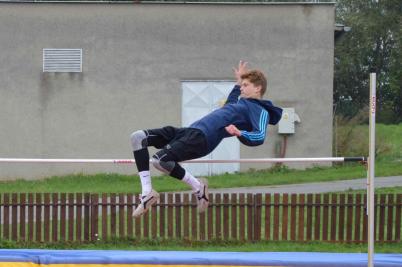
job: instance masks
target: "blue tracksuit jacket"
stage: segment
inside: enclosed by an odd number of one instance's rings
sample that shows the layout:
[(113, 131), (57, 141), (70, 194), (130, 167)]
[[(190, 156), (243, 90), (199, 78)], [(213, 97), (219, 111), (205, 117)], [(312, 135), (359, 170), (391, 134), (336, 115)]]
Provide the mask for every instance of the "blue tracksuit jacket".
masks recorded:
[(224, 138), (232, 136), (225, 131), (225, 127), (231, 124), (235, 125), (241, 132), (241, 136), (237, 138), (244, 144), (248, 146), (255, 146), (263, 144), (266, 136), (268, 123), (274, 125), (278, 123), (282, 115), (282, 109), (273, 105), (271, 101), (245, 98), (239, 98), (240, 94), (240, 86), (236, 85), (232, 90), (227, 99), (226, 103), (223, 107), (216, 110), (190, 125), (189, 127), (199, 129), (205, 134), (207, 141), (207, 149), (209, 154)]

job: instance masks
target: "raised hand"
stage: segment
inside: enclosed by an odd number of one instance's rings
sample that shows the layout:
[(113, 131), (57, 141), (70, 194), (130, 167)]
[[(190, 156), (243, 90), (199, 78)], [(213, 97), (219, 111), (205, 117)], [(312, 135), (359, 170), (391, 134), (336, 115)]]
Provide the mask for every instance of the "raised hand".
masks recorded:
[(247, 62), (240, 60), (237, 68), (233, 68), (237, 84), (240, 85), (241, 83), (241, 75), (248, 71), (248, 67), (247, 66), (248, 62)]

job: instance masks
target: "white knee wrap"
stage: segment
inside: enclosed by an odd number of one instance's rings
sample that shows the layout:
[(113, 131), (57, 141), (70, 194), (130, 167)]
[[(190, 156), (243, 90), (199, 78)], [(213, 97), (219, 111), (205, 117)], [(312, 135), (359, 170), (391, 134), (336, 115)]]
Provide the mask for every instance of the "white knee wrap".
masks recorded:
[(147, 147), (147, 135), (144, 130), (140, 130), (133, 132), (130, 137), (131, 142), (133, 150), (134, 151), (140, 150)]

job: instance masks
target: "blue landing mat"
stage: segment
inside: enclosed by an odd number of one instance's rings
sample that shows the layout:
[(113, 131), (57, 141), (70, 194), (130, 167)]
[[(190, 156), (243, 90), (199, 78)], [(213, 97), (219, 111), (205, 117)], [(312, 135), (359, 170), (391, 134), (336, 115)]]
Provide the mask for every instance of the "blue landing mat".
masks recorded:
[[(332, 267), (336, 266), (359, 267), (367, 266), (367, 254), (363, 253), (339, 253), (295, 252), (212, 252), (180, 251), (132, 251), (110, 250), (51, 250), (29, 249), (0, 249), (0, 267), (7, 266), (31, 267), (35, 266), (55, 266), (59, 267), (68, 266), (86, 267), (93, 266), (150, 266), (154, 265), (163, 266), (163, 265), (187, 267), (198, 266), (272, 266), (287, 266), (304, 267), (309, 266), (316, 267)], [(402, 254), (374, 254), (375, 267), (402, 266)]]

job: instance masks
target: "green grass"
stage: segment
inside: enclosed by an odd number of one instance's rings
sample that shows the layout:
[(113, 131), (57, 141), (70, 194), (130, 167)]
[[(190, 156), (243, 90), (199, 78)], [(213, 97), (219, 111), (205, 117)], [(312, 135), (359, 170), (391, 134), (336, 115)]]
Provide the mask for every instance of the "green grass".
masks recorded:
[[(223, 188), (274, 185), (340, 180), (360, 178), (366, 177), (366, 168), (359, 164), (344, 164), (331, 167), (315, 167), (305, 170), (299, 170), (283, 168), (275, 168), (268, 170), (243, 172), (245, 173), (226, 174), (208, 177), (210, 188)], [(27, 180), (21, 180), (0, 182), (0, 193), (24, 192), (28, 193), (33, 192), (82, 192), (99, 193), (103, 192), (122, 193), (139, 193), (141, 188), (138, 176), (134, 175), (130, 176), (110, 173), (112, 174), (101, 174), (91, 175), (79, 174), (63, 176), (56, 176), (40, 180), (29, 181)], [(165, 192), (185, 190), (190, 190), (187, 185), (175, 179), (165, 176), (153, 177), (153, 187), (161, 192)], [(392, 161), (378, 161), (376, 164), (376, 177), (385, 176), (402, 175), (402, 164), (396, 160)]]
[[(221, 188), (278, 185), (287, 184), (342, 180), (366, 177), (366, 167), (359, 164), (353, 163), (336, 164), (332, 167), (315, 167), (305, 170), (299, 170), (284, 168), (273, 168), (268, 170), (252, 171), (242, 173), (218, 175), (208, 178), (211, 188)], [(9, 193), (16, 192), (82, 192), (99, 193), (103, 192), (124, 193), (139, 193), (141, 188), (138, 176), (134, 175), (135, 168), (133, 165), (133, 175), (107, 174), (98, 174), (94, 175), (78, 174), (51, 177), (34, 181), (21, 180), (0, 182), (0, 193), (5, 192)], [(375, 167), (377, 177), (386, 176), (402, 175), (402, 124), (394, 125), (377, 124), (376, 133), (377, 139), (380, 144)], [(341, 135), (343, 139), (348, 140), (349, 144), (346, 148), (350, 156), (356, 156), (367, 155), (367, 151), (362, 151), (368, 147), (368, 125), (359, 125), (355, 126), (339, 126), (339, 132), (345, 131), (346, 127), (351, 127), (356, 135), (352, 141)], [(187, 185), (167, 176), (160, 176), (153, 179), (153, 187), (161, 192), (189, 190)], [(356, 149), (354, 145), (362, 143)]]
[[(250, 243), (246, 243), (238, 241), (211, 241), (205, 242), (184, 240), (160, 240), (140, 241), (129, 239), (118, 239), (106, 242), (94, 242), (83, 244), (65, 242), (61, 243), (50, 244), (36, 243), (37, 244), (19, 242), (5, 241), (0, 241), (0, 247), (5, 248), (30, 248), (53, 249), (78, 249), (101, 250), (126, 250), (159, 251), (213, 251), (222, 252), (226, 251), (241, 252), (283, 252), (287, 251), (300, 252), (332, 252), (343, 253), (341, 252), (367, 253), (367, 244), (347, 244), (320, 242), (289, 242), (279, 241), (271, 242), (265, 241)], [(391, 243), (389, 244), (376, 244), (375, 249), (376, 253), (400, 253), (402, 250), (402, 243)]]
[[(336, 142), (336, 153), (334, 152), (337, 156), (347, 156), (368, 155), (369, 139), (369, 127), (365, 124), (350, 123), (345, 121), (336, 127), (336, 134), (334, 137), (334, 145)], [(393, 125), (376, 124), (376, 157), (380, 160), (389, 160), (402, 159), (402, 124)]]
[(399, 157), (401, 164), (402, 162), (402, 124), (395, 125), (391, 125), (377, 124), (376, 127), (376, 131), (377, 139), (384, 140), (385, 140), (386, 144), (387, 144), (388, 150), (383, 152), (383, 155), (378, 155), (384, 159), (391, 160)]

